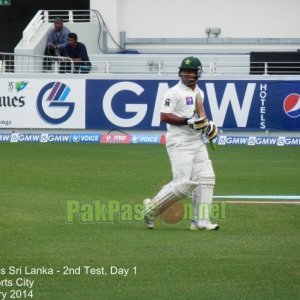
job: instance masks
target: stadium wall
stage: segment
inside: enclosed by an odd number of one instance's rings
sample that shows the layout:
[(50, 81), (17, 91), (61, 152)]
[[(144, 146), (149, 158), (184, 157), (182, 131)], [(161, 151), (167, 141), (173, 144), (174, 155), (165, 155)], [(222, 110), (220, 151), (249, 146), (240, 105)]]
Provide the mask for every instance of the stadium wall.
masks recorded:
[[(259, 39), (270, 38), (294, 39), (299, 38), (299, 31), (300, 21), (298, 14), (300, 8), (300, 4), (298, 0), (277, 1), (275, 6), (273, 0), (255, 0), (249, 1), (229, 0), (225, 1), (221, 0), (213, 0), (209, 1), (201, 0), (174, 0), (170, 2), (169, 0), (142, 0), (90, 0), (90, 7), (99, 11), (103, 17), (108, 28), (116, 40), (118, 40), (120, 32), (126, 32), (126, 36), (132, 38), (204, 38), (208, 37), (206, 29), (220, 28), (220, 33), (216, 36), (219, 38), (255, 38)], [(261, 45), (274, 50), (279, 50), (280, 45)], [(292, 48), (293, 45), (284, 44), (282, 48)], [(109, 40), (111, 48), (115, 46), (113, 42)], [(262, 40), (257, 40), (257, 48)], [(215, 37), (212, 31), (209, 37)], [(244, 46), (249, 49), (249, 44)], [(294, 45), (295, 51), (298, 45)]]

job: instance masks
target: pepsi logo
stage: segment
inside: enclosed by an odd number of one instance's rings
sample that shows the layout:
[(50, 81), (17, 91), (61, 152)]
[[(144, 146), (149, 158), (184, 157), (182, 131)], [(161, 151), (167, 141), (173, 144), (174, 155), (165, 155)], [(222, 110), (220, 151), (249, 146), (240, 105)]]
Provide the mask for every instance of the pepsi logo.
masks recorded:
[(285, 99), (283, 103), (283, 108), (285, 112), (288, 116), (292, 118), (296, 118), (300, 116), (300, 95), (295, 93), (291, 94), (289, 94)]

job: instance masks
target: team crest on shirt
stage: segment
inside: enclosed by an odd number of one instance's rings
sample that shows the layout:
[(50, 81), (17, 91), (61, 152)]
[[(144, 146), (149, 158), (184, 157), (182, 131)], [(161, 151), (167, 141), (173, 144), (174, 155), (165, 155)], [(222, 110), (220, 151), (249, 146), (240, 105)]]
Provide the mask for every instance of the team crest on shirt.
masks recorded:
[(189, 105), (193, 105), (193, 97), (186, 97), (186, 104)]
[(168, 106), (169, 108), (170, 104), (170, 99), (166, 99), (165, 102), (164, 106)]

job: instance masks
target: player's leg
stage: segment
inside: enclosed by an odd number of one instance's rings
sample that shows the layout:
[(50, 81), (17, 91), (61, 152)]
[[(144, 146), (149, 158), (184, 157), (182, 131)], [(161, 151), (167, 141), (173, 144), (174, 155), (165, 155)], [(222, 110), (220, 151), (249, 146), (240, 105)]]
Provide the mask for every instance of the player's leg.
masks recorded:
[(155, 225), (155, 218), (163, 212), (170, 204), (179, 199), (190, 195), (195, 188), (198, 184), (198, 182), (188, 181), (172, 181), (163, 187), (153, 199), (144, 199), (144, 215), (145, 221), (149, 229), (153, 229)]
[(169, 157), (171, 163), (173, 176), (173, 181), (164, 186), (152, 199), (144, 199), (144, 213), (145, 221), (148, 227), (152, 229), (154, 226), (155, 217), (162, 213), (170, 204), (179, 199), (190, 195), (195, 188), (199, 183), (190, 180), (192, 172), (193, 160), (193, 155), (186, 149), (184, 145), (175, 145), (167, 148)]
[(193, 174), (192, 179), (199, 181), (199, 185), (195, 189), (193, 193), (192, 199), (193, 203), (193, 210), (194, 214), (192, 223), (190, 228), (191, 230), (202, 229), (211, 230), (215, 230), (219, 228), (219, 224), (212, 224), (210, 221), (210, 215), (213, 197), (213, 194), (215, 182), (215, 176), (211, 161), (209, 158), (206, 147), (201, 147), (201, 148), (195, 157), (194, 163)]

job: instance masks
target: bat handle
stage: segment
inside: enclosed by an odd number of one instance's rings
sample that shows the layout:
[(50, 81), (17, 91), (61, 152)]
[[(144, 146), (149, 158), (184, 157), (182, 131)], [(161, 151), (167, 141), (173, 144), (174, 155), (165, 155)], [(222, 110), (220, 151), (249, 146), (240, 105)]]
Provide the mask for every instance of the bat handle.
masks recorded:
[(216, 146), (214, 142), (211, 140), (209, 140), (209, 143), (212, 150), (216, 150)]

